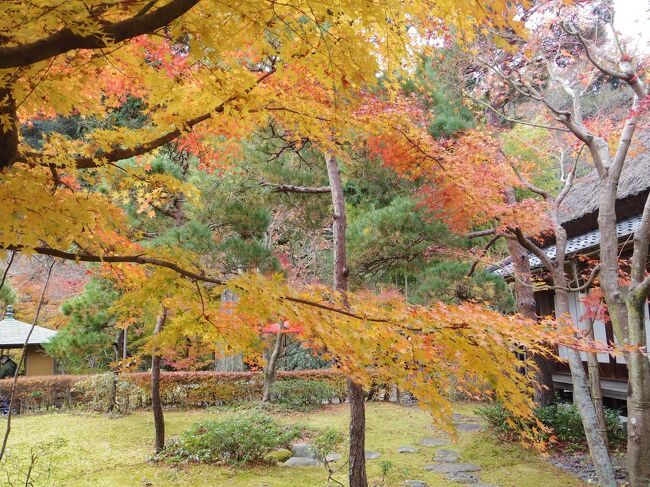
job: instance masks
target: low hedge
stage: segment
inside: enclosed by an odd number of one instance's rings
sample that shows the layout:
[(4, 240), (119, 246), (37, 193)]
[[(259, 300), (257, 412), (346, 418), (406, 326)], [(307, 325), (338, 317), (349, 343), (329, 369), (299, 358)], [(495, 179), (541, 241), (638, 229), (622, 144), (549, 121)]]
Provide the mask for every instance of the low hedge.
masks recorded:
[[(264, 379), (261, 372), (161, 372), (161, 397), (164, 407), (190, 407), (233, 404), (261, 399)], [(40, 410), (64, 407), (83, 407), (100, 411), (107, 410), (111, 401), (114, 377), (112, 373), (77, 376), (68, 375), (23, 377), (18, 380), (15, 398), (19, 410)], [(333, 368), (301, 371), (278, 371), (278, 382), (286, 397), (294, 384), (296, 390), (302, 390), (307, 382), (316, 383), (313, 388), (324, 389), (332, 393), (330, 399), (345, 400), (346, 392), (345, 376)], [(129, 373), (118, 375), (116, 399), (116, 409), (121, 412), (150, 406), (150, 373)], [(7, 397), (11, 388), (11, 381), (0, 381), (0, 397)], [(327, 386), (318, 388), (318, 383)]]

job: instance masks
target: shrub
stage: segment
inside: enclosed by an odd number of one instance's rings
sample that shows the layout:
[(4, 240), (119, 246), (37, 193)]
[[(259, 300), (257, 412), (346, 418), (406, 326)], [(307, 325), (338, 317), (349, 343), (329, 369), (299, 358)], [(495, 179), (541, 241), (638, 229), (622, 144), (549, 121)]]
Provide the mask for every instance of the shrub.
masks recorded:
[(344, 438), (341, 432), (332, 428), (327, 428), (316, 435), (311, 442), (314, 449), (319, 460), (323, 461), (328, 454), (336, 451), (343, 441)]
[(331, 401), (333, 397), (338, 397), (338, 391), (336, 387), (329, 383), (321, 381), (297, 379), (290, 380), (278, 381), (273, 385), (273, 391), (277, 403), (296, 410), (309, 410), (319, 407), (325, 402)]
[[(82, 405), (95, 411), (108, 411), (111, 404), (115, 377), (113, 373), (105, 373), (89, 376), (76, 383), (74, 389), (80, 396), (77, 405)], [(148, 400), (148, 393), (145, 389), (127, 381), (122, 380), (118, 377), (115, 394), (114, 412), (125, 414), (136, 408), (142, 407)]]
[[(586, 442), (582, 421), (576, 406), (568, 403), (558, 403), (536, 409), (535, 413), (538, 419), (551, 430), (551, 434), (555, 436), (557, 440), (573, 447), (581, 447)], [(507, 439), (511, 439), (515, 437), (518, 430), (526, 426), (517, 420), (499, 403), (493, 403), (479, 407), (477, 411), (488, 423), (493, 431), (501, 437)], [(626, 431), (620, 420), (618, 411), (606, 407), (604, 410), (605, 420), (609, 442), (614, 447), (622, 445), (626, 439)]]
[[(261, 399), (263, 380), (261, 372), (238, 372), (232, 373), (207, 371), (203, 372), (161, 372), (161, 394), (164, 407), (200, 407), (216, 405), (234, 405)], [(98, 411), (106, 411), (110, 403), (113, 387), (113, 372), (103, 374), (78, 376), (64, 375), (33, 377), (19, 377), (16, 391), (17, 407), (22, 411), (66, 407), (83, 407)], [(322, 392), (318, 397), (323, 398), (323, 389), (331, 395), (324, 400), (336, 397), (343, 399), (346, 395), (345, 376), (336, 370), (329, 369), (298, 371), (279, 371), (277, 384), (294, 383), (298, 387), (308, 382), (325, 384), (324, 388), (312, 385), (312, 392), (317, 389)], [(150, 406), (150, 372), (119, 374), (116, 398), (116, 410), (125, 413), (131, 410)], [(11, 381), (0, 381), (0, 395), (8, 395), (11, 387)], [(280, 386), (288, 396), (292, 395), (287, 392), (292, 386)]]
[[(539, 408), (536, 412), (539, 419), (547, 426), (552, 428), (553, 432), (559, 441), (568, 443), (576, 446), (582, 444), (585, 440), (584, 428), (577, 408), (574, 404), (564, 403), (558, 403), (543, 408)], [(619, 418), (619, 411), (608, 408), (604, 408), (605, 422), (609, 441), (612, 446), (618, 446), (624, 443), (626, 439), (626, 432)]]
[(236, 413), (224, 419), (207, 421), (195, 424), (167, 447), (162, 457), (175, 461), (186, 460), (198, 462), (255, 463), (263, 462), (270, 452), (279, 448), (289, 446), (290, 442), (301, 436), (302, 431), (300, 427), (294, 426), (284, 426), (275, 421), (272, 417), (258, 411), (252, 410)]

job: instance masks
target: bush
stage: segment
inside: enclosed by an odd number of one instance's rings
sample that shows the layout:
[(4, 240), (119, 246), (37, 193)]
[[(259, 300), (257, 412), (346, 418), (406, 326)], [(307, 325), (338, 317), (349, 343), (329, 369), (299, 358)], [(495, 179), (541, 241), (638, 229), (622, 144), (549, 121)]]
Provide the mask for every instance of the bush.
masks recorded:
[(343, 443), (344, 437), (342, 433), (332, 428), (328, 428), (316, 435), (312, 440), (313, 447), (319, 460), (323, 461), (327, 455), (337, 450), (339, 446)]
[(331, 401), (335, 397), (339, 397), (339, 389), (330, 383), (321, 381), (297, 379), (290, 380), (278, 381), (273, 385), (273, 392), (277, 403), (292, 409), (299, 410), (308, 410), (318, 408), (325, 402)]
[[(577, 408), (574, 404), (564, 403), (558, 403), (539, 409), (535, 412), (542, 423), (551, 428), (559, 441), (568, 443), (574, 445), (582, 444), (585, 440), (584, 428)], [(623, 444), (626, 439), (626, 431), (619, 418), (619, 411), (604, 407), (604, 414), (608, 438), (611, 445), (615, 447)]]
[[(535, 414), (540, 421), (551, 430), (551, 434), (555, 436), (557, 440), (573, 447), (581, 447), (586, 442), (582, 421), (576, 406), (568, 403), (558, 403), (536, 409)], [(499, 402), (482, 406), (477, 409), (478, 414), (486, 420), (494, 432), (504, 439), (513, 439), (516, 435), (525, 425), (516, 419)], [(605, 420), (609, 442), (614, 447), (620, 446), (626, 442), (626, 431), (619, 418), (619, 411), (604, 407)]]
[[(200, 407), (216, 405), (235, 405), (260, 399), (262, 394), (263, 380), (261, 372), (239, 372), (235, 373), (215, 372), (162, 372), (161, 377), (161, 393), (163, 405), (167, 407)], [(22, 411), (66, 407), (80, 407), (100, 411), (106, 411), (110, 402), (113, 385), (113, 372), (103, 374), (75, 376), (71, 375), (64, 375), (33, 377), (19, 377), (16, 390), (17, 408)], [(123, 414), (134, 409), (149, 407), (151, 403), (150, 392), (151, 377), (148, 372), (119, 374), (116, 399), (116, 409)], [(328, 399), (345, 397), (345, 376), (333, 369), (298, 371), (279, 371), (277, 384), (297, 382), (298, 387), (302, 381), (323, 383), (332, 394)], [(0, 381), (0, 395), (8, 395), (11, 387), (11, 381)]]
[(173, 461), (187, 460), (196, 462), (241, 463), (258, 463), (266, 461), (266, 457), (276, 449), (289, 446), (290, 442), (301, 436), (302, 431), (300, 427), (294, 426), (284, 426), (275, 421), (271, 416), (258, 411), (252, 410), (237, 413), (224, 419), (207, 421), (195, 424), (178, 438), (171, 442), (162, 456)]

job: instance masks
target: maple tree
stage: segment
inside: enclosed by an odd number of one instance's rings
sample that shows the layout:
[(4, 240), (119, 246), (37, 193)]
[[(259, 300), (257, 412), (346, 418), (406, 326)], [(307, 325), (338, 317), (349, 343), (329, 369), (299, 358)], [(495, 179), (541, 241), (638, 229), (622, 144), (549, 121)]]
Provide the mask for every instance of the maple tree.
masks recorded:
[[(191, 184), (148, 169), (158, 151), (173, 142), (200, 160), (200, 169), (218, 174), (239, 153), (239, 141), (270, 122), (286, 129), (289, 141), (310, 140), (321, 152), (347, 160), (347, 147), (355, 145), (360, 131), (379, 136), (385, 121), (398, 118), (392, 125), (414, 135), (413, 112), (401, 98), (386, 103), (366, 90), (377, 84), (379, 71), (386, 73), (386, 85), (410, 64), (411, 52), (424, 47), (422, 40), (439, 34), (443, 19), (471, 40), (475, 28), (488, 26), (521, 29), (521, 23), (512, 21), (517, 6), (505, 1), (373, 2), (241, 2), (233, 6), (207, 0), (171, 0), (163, 4), (142, 1), (94, 2), (3, 2), (0, 8), (6, 34), (0, 47), (0, 159), (3, 212), (0, 222), (0, 247), (6, 250), (47, 255), (67, 260), (98, 263), (120, 283), (121, 298), (115, 308), (128, 319), (152, 323), (158, 319), (157, 331), (143, 351), (154, 356), (174, 355), (188, 343), (209, 351), (259, 349), (259, 323), (279, 319), (300, 320), (308, 338), (329, 351), (358, 385), (369, 383), (371, 375), (379, 375), (416, 394), (440, 423), (451, 411), (441, 392), (448, 376), (455, 376), (467, 391), (479, 392), (471, 379), (486, 383), (516, 416), (530, 417), (529, 385), (516, 371), (519, 361), (509, 350), (518, 343), (544, 354), (539, 339), (555, 340), (519, 318), (491, 313), (480, 305), (411, 307), (397, 297), (337, 292), (315, 285), (298, 291), (276, 279), (250, 274), (233, 279), (203, 265), (201, 251), (166, 242), (153, 248), (140, 243), (120, 204), (133, 199), (148, 216), (155, 206), (173, 206), (175, 195), (195, 195)], [(38, 145), (30, 145), (21, 133), (33, 123), (60, 115), (103, 121), (74, 139), (55, 131), (47, 132)], [(110, 124), (110, 115), (127, 103), (129, 96), (139, 100), (138, 123), (127, 125)], [(216, 306), (226, 286), (235, 288), (242, 297), (230, 310)], [(121, 188), (105, 193), (90, 188), (121, 175)], [(362, 474), (351, 485), (365, 486)]]
[[(411, 178), (428, 177), (433, 183), (424, 195), (424, 203), (444, 214), (451, 227), (460, 233), (492, 224), (492, 229), (475, 231), (469, 234), (504, 236), (538, 257), (550, 274), (556, 298), (556, 314), (561, 322), (569, 316), (567, 292), (588, 288), (599, 271), (606, 303), (611, 309), (616, 338), (623, 344), (631, 379), (628, 410), (635, 419), (628, 423), (628, 466), (632, 485), (645, 485), (648, 480), (647, 462), (643, 460), (648, 434), (647, 400), (648, 366), (642, 321), (647, 297), (647, 242), (646, 210), (635, 236), (631, 266), (634, 278), (621, 279), (615, 208), (618, 183), (635, 134), (647, 110), (648, 89), (644, 79), (644, 61), (629, 54), (626, 42), (613, 27), (613, 10), (604, 2), (588, 2), (571, 8), (562, 2), (537, 2), (535, 8), (523, 16), (536, 25), (527, 37), (506, 31), (486, 32), (486, 37), (460, 56), (459, 70), (472, 74), (469, 84), (478, 88), (466, 95), (493, 116), (507, 124), (518, 123), (561, 134), (555, 137), (563, 147), (559, 155), (561, 186), (547, 189), (531, 182), (531, 163), (510, 158), (503, 153), (501, 142), (487, 133), (472, 130), (454, 141), (433, 141), (421, 133), (407, 133), (398, 125), (391, 134), (383, 134), (374, 150), (380, 157)], [(559, 220), (559, 206), (570, 190), (582, 152), (589, 154), (599, 181), (600, 263), (578, 288), (570, 288), (566, 272), (566, 232)], [(568, 351), (575, 392), (601, 485), (616, 485), (606, 443), (600, 435), (596, 410), (591, 403), (587, 381), (578, 352)], [(585, 104), (603, 91), (607, 78), (628, 91), (628, 95), (619, 97), (619, 113), (604, 121), (597, 110), (592, 118), (586, 114)], [(536, 105), (545, 109), (547, 116), (523, 118), (505, 111), (506, 104), (515, 105), (523, 102), (529, 108)], [(534, 237), (545, 233), (551, 229), (557, 253), (549, 258)], [(515, 200), (512, 188), (518, 188), (519, 198)], [(518, 252), (526, 262), (529, 256)]]
[[(644, 127), (648, 96), (644, 58), (632, 54), (631, 45), (614, 27), (614, 10), (604, 2), (593, 2), (571, 8), (550, 2), (546, 7), (552, 19), (536, 30), (535, 34), (524, 46), (529, 54), (516, 69), (506, 67), (508, 55), (496, 58), (497, 62), (487, 62), (479, 55), (478, 60), (520, 97), (540, 106), (546, 111), (550, 123), (572, 138), (575, 149), (582, 147), (590, 156), (598, 182), (598, 226), (600, 233), (600, 280), (617, 340), (632, 347), (625, 355), (630, 378), (627, 459), (631, 485), (645, 485), (650, 479), (650, 471), (644, 456), (648, 449), (648, 433), (650, 426), (650, 411), (648, 407), (650, 366), (644, 351), (647, 344), (642, 323), (648, 295), (647, 263), (648, 233), (646, 204), (642, 213), (642, 222), (635, 233), (628, 281), (620, 279), (619, 245), (616, 230), (616, 199), (622, 171), (634, 144), (635, 135)], [(611, 117), (604, 119), (599, 115), (590, 118), (587, 107), (589, 88), (601, 90), (612, 79), (626, 94)], [(539, 54), (544, 62), (537, 66), (531, 57)], [(514, 36), (509, 41), (519, 45)]]

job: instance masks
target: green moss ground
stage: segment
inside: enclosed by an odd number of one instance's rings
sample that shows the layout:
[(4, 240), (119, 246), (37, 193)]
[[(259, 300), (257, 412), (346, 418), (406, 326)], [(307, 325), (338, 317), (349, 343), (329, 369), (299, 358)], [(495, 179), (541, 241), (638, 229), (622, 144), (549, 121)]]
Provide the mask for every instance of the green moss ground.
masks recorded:
[[(253, 487), (306, 487), (326, 485), (325, 469), (321, 467), (290, 468), (276, 467), (262, 467), (238, 469), (194, 465), (181, 468), (149, 464), (146, 460), (151, 451), (153, 424), (150, 412), (139, 412), (114, 420), (100, 415), (67, 413), (19, 417), (15, 419), (9, 447), (10, 459), (26, 453), (26, 445), (62, 437), (68, 442), (52, 459), (56, 464), (53, 477), (42, 485), (74, 487), (78, 486), (115, 487), (148, 485), (158, 487), (168, 486)], [(444, 480), (441, 476), (422, 471), (421, 467), (431, 462), (436, 449), (418, 446), (419, 439), (426, 436), (437, 436), (426, 413), (415, 408), (371, 402), (367, 408), (367, 450), (382, 452), (382, 458), (367, 462), (371, 485), (402, 486), (405, 479), (421, 479), (436, 487), (459, 486)], [(448, 447), (461, 451), (461, 460), (483, 466), (482, 481), (509, 487), (576, 487), (584, 484), (547, 463), (535, 453), (513, 445), (502, 445), (485, 434), (461, 434), (459, 442)], [(299, 423), (316, 428), (332, 427), (346, 432), (348, 415), (346, 406), (331, 406), (312, 413), (276, 415), (281, 421)], [(166, 412), (167, 436), (175, 436), (194, 422), (231, 413), (217, 410), (195, 410)], [(380, 461), (389, 460), (394, 465), (381, 485)], [(396, 449), (401, 445), (417, 446), (421, 449), (416, 454), (397, 454)], [(466, 414), (472, 411), (472, 405), (459, 404), (457, 410)], [(345, 469), (337, 477), (344, 481)]]

